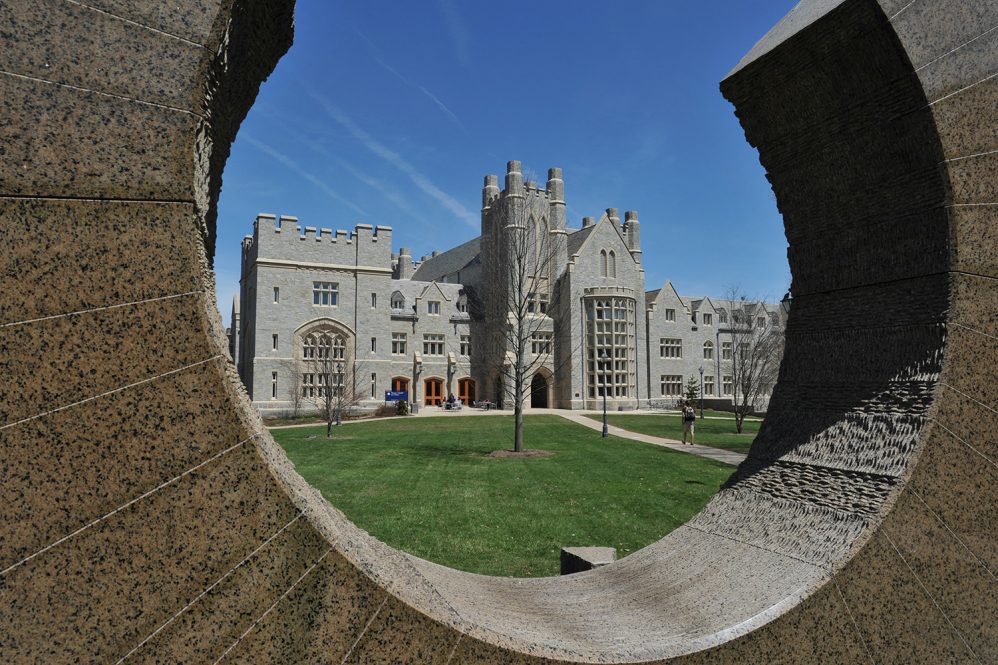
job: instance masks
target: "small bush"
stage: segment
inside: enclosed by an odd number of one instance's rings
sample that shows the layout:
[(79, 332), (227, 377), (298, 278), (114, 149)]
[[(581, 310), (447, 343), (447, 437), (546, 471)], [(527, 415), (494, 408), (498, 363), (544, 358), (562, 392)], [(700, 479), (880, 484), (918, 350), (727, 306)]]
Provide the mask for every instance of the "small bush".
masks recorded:
[(404, 400), (399, 400), (401, 401), (396, 402), (396, 415), (403, 416), (408, 415), (409, 411), (409, 406), (408, 402)]

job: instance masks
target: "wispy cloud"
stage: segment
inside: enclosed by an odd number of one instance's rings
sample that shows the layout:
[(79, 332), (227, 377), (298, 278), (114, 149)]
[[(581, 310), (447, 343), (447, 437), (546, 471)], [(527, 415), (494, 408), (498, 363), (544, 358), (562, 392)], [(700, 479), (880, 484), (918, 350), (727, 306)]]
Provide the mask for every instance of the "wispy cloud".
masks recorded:
[(442, 12), (453, 42), (455, 50), (455, 55), (462, 66), (470, 68), (471, 62), (468, 51), (468, 46), (470, 42), (470, 33), (458, 12), (453, 0), (437, 0)]
[(251, 136), (245, 135), (241, 138), (314, 185), (331, 198), (335, 200), (361, 215), (366, 217), (367, 213), (351, 201), (342, 196), (325, 182), (303, 168), (295, 161), (269, 145)]
[(411, 164), (400, 155), (383, 145), (359, 126), (345, 113), (338, 107), (314, 92), (308, 93), (323, 107), (327, 114), (370, 151), (402, 172), (422, 191), (432, 198), (462, 221), (474, 228), (478, 228), (480, 221), (477, 215), (468, 209), (452, 196), (441, 190)]
[(361, 31), (354, 25), (353, 30), (360, 38), (366, 42), (369, 48), (373, 52), (372, 58), (378, 65), (397, 78), (406, 85), (411, 87), (417, 90), (429, 99), (449, 118), (462, 129), (466, 129), (458, 117), (449, 107), (427, 88), (402, 74), (396, 69), (385, 61), (381, 55), (380, 50), (368, 36)]

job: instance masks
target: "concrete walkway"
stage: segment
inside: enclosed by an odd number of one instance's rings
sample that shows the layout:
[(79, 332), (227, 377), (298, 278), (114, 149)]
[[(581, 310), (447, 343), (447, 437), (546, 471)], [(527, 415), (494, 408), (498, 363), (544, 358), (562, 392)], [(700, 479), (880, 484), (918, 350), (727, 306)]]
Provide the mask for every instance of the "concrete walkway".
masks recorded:
[[(634, 432), (610, 425), (607, 431), (614, 436), (647, 443), (737, 466), (746, 458), (744, 454), (732, 451), (700, 445), (684, 445), (681, 441)], [(471, 416), (513, 416), (512, 410), (497, 410), (485, 411), (473, 408), (465, 408), (458, 411), (448, 411), (435, 407), (422, 407), (417, 414), (410, 416), (395, 416), (384, 418), (353, 420), (346, 420), (341, 424), (346, 425), (413, 417), (445, 417), (449, 418)], [(571, 411), (559, 409), (546, 409), (534, 408), (525, 410), (525, 415), (555, 415), (598, 432), (602, 432), (602, 423), (587, 417), (587, 414), (601, 415), (601, 411)], [(312, 423), (277, 426), (267, 429), (277, 429), (314, 427), (323, 423)]]
[[(732, 451), (695, 444), (687, 445), (680, 441), (634, 432), (610, 425), (608, 425), (608, 433), (614, 436), (644, 442), (682, 452), (692, 454), (724, 463), (737, 466), (746, 458), (744, 454)], [(578, 424), (602, 433), (602, 423), (586, 416), (584, 412), (556, 410), (552, 410), (552, 413)]]

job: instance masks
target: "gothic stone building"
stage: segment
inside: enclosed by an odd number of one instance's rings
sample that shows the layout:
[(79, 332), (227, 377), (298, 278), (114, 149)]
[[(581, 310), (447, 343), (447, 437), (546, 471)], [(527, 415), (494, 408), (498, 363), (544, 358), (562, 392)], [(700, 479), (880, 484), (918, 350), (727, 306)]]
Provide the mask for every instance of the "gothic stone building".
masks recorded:
[[(359, 408), (382, 405), (386, 391), (406, 391), (415, 406), (437, 406), (451, 394), (467, 404), (483, 400), (509, 405), (512, 392), (500, 369), (511, 354), (486, 333), (494, 323), (481, 314), (502, 300), (509, 270), (502, 251), (512, 227), (537, 239), (538, 255), (547, 259), (532, 277), (529, 310), (534, 321), (528, 353), (537, 356), (525, 381), (527, 406), (576, 409), (601, 407), (605, 390), (609, 409), (631, 409), (658, 403), (672, 403), (681, 395), (684, 382), (703, 373), (705, 399), (731, 399), (732, 385), (730, 327), (736, 319), (757, 326), (783, 326), (788, 304), (730, 302), (680, 296), (670, 284), (646, 293), (638, 214), (629, 210), (621, 223), (617, 209), (607, 209), (599, 220), (586, 216), (578, 230), (567, 227), (562, 169), (550, 168), (546, 187), (523, 179), (518, 161), (508, 162), (503, 191), (496, 176), (486, 176), (482, 199), (482, 235), (457, 247), (415, 261), (406, 247), (393, 254), (391, 227), (360, 224), (351, 232), (300, 225), (295, 217), (260, 214), (242, 244), (240, 291), (233, 302), (230, 349), (253, 402), (264, 412), (290, 412), (296, 390), (308, 409), (327, 388), (319, 364), (334, 361), (333, 390), (348, 391)], [(511, 205), (522, 212), (522, 223), (510, 224)]]

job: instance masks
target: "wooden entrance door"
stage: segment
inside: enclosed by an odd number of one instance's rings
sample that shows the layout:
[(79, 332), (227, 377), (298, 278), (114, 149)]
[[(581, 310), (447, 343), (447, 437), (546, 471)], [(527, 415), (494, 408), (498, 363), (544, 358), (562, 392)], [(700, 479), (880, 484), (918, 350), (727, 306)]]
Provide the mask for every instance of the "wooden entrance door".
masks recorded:
[(443, 401), (442, 391), (443, 381), (438, 378), (430, 378), (425, 380), (424, 385), (424, 404), (428, 406), (437, 406)]
[(471, 406), (476, 400), (476, 385), (474, 380), (469, 378), (464, 378), (459, 380), (459, 400), (466, 406)]

